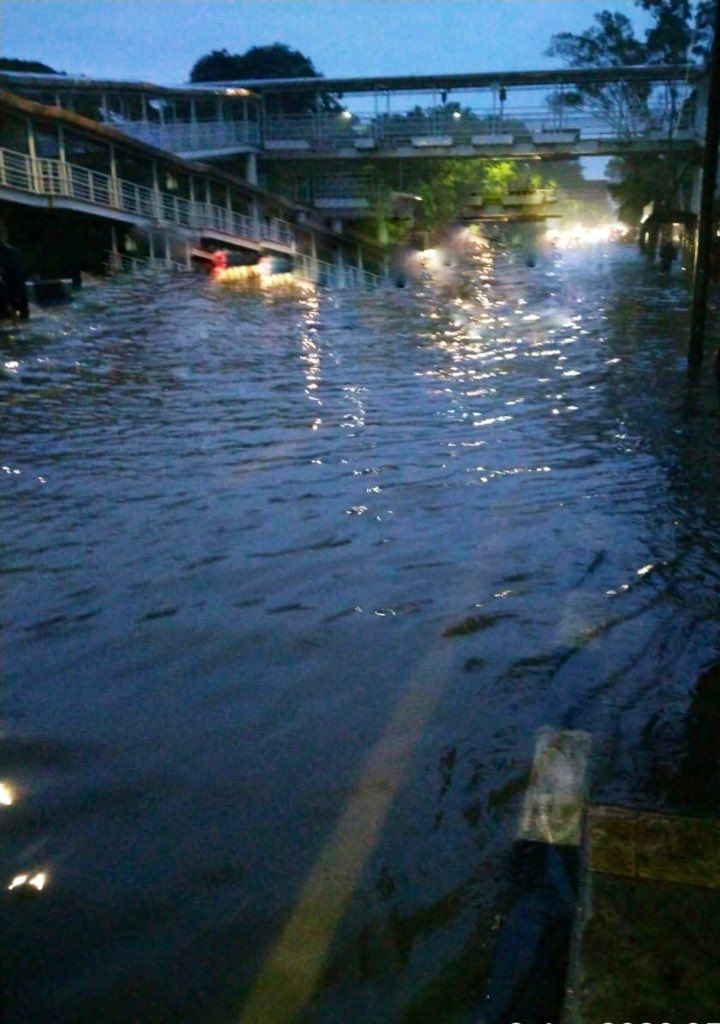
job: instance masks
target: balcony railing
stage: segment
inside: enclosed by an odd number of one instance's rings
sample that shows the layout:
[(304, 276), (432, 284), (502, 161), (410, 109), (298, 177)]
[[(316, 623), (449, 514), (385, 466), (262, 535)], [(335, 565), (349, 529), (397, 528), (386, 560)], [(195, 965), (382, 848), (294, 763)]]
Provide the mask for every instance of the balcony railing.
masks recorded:
[(184, 264), (169, 259), (156, 257), (135, 257), (128, 254), (111, 251), (107, 253), (106, 266), (109, 273), (116, 274), (133, 274), (156, 273), (164, 271), (177, 272), (186, 272), (189, 268)]
[(193, 201), (55, 159), (37, 158), (0, 148), (0, 186), (41, 196), (67, 198), (157, 223), (171, 223), (190, 230), (211, 231), (240, 240), (275, 243), (291, 249), (294, 244), (293, 226), (284, 220), (264, 217), (254, 218), (211, 203)]
[[(341, 287), (368, 290), (376, 287), (382, 282), (379, 276), (355, 267), (346, 265), (340, 266), (324, 261), (317, 260), (313, 261), (307, 256), (295, 255), (293, 274), (298, 278), (323, 287)], [(135, 257), (125, 253), (107, 252), (107, 270), (113, 274), (142, 274), (164, 272), (187, 272), (189, 268), (184, 264), (169, 259), (154, 257)]]
[[(193, 231), (215, 233), (237, 241), (274, 242), (294, 250), (294, 236), (292, 224), (279, 219), (264, 217), (257, 218), (237, 213), (214, 204), (195, 202), (55, 159), (39, 158), (0, 148), (0, 187), (45, 197), (64, 197), (109, 211), (118, 211), (132, 217), (139, 217), (155, 224), (174, 224)], [(295, 253), (296, 274), (314, 283), (335, 287), (372, 288), (380, 282), (379, 276), (350, 265), (332, 264)], [(153, 257), (144, 259), (114, 252), (108, 256), (108, 268), (115, 272), (129, 272), (186, 269), (172, 260)]]

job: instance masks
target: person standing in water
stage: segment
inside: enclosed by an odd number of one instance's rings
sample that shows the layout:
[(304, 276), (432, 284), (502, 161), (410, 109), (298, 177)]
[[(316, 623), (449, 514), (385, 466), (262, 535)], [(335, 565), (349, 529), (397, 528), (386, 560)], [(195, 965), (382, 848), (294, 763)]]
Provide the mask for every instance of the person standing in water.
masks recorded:
[(27, 319), (29, 315), (25, 270), (21, 256), (17, 249), (0, 241), (0, 317), (13, 317), (17, 316), (22, 319)]
[(672, 269), (673, 263), (677, 257), (677, 248), (671, 239), (667, 238), (663, 243), (660, 249), (659, 258), (660, 264), (660, 268), (663, 273), (669, 273)]

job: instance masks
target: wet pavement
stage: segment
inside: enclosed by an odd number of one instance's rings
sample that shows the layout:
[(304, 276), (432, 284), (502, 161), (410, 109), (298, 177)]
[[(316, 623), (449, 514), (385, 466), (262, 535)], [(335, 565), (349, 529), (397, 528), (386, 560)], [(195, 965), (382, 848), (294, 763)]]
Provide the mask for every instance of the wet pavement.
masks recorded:
[[(337, 1024), (476, 1024), (495, 992), (549, 922), (559, 950), (567, 939), (567, 887), (580, 877), (557, 847), (517, 846), (539, 738), (551, 731), (589, 736), (586, 784), (591, 803), (674, 817), (717, 817), (717, 626), (720, 543), (718, 405), (712, 373), (690, 383), (685, 366), (688, 296), (680, 278), (663, 279), (627, 248), (552, 254), (529, 269), (509, 251), (479, 253), (458, 280), (366, 295), (321, 293), (292, 299), (239, 295), (191, 279), (108, 283), (0, 340), (3, 514), (3, 685), (0, 810), (4, 826), (2, 927), (8, 1024), (200, 1024)], [(641, 902), (646, 881), (596, 872), (595, 889), (634, 885)], [(662, 920), (647, 902), (637, 920)]]

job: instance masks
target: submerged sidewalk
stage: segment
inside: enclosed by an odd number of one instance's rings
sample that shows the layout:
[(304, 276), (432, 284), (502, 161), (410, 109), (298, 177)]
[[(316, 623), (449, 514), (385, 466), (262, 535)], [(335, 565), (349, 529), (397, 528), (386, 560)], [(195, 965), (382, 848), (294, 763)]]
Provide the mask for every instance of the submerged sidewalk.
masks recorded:
[(709, 1024), (720, 1018), (720, 822), (628, 810), (616, 807), (594, 806), (587, 810), (580, 902), (568, 974), (563, 1024), (597, 1024), (642, 1021)]

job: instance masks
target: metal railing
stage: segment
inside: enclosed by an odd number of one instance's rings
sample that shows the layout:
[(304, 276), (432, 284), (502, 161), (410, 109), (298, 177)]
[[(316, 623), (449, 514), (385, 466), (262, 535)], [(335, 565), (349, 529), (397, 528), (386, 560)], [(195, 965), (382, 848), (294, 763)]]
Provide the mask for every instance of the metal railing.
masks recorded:
[(340, 174), (336, 175), (328, 174), (297, 182), (295, 189), (295, 198), (304, 202), (311, 202), (321, 200), (337, 200), (364, 201), (369, 205), (378, 198), (380, 190), (377, 185), (362, 175)]
[(322, 260), (313, 259), (306, 255), (296, 254), (294, 258), (294, 272), (298, 277), (321, 287), (365, 289), (372, 289), (382, 284), (382, 278), (378, 275), (357, 267), (347, 264), (330, 263)]
[(502, 113), (489, 109), (390, 115), (354, 115), (346, 117), (339, 113), (324, 113), (266, 118), (263, 131), (263, 141), (279, 148), (279, 143), (286, 141), (292, 146), (304, 141), (312, 150), (335, 150), (343, 148), (395, 148), (414, 145), (435, 139), (440, 146), (492, 144), (493, 137), (501, 144), (508, 135), (519, 140), (534, 140), (541, 134), (569, 133), (585, 140), (596, 141), (671, 138), (691, 138), (694, 133), (692, 104), (686, 103), (678, 117), (671, 119), (666, 108), (601, 110), (585, 107), (551, 110), (546, 106), (506, 108)]
[[(210, 203), (195, 202), (55, 159), (39, 158), (0, 148), (0, 187), (47, 197), (65, 197), (107, 210), (118, 211), (145, 219), (154, 224), (174, 224), (191, 230), (215, 232), (233, 239), (274, 242), (294, 248), (293, 225), (279, 219), (250, 217)], [(377, 275), (345, 263), (332, 264), (295, 253), (295, 268), (297, 275), (322, 286), (335, 287), (373, 288), (382, 280)], [(186, 269), (183, 265), (168, 259), (153, 257), (143, 258), (112, 252), (108, 257), (108, 268), (115, 272), (129, 272)]]
[(211, 231), (233, 238), (280, 244), (291, 249), (294, 244), (294, 232), (291, 223), (275, 218), (251, 217), (211, 203), (193, 201), (55, 159), (37, 158), (0, 148), (0, 186), (47, 197), (64, 197), (158, 223), (171, 223), (190, 230)]
[(178, 154), (206, 151), (237, 150), (258, 147), (260, 140), (260, 129), (258, 123), (239, 121), (235, 122), (215, 120), (207, 121), (158, 123), (138, 120), (120, 120), (114, 119), (111, 126), (135, 139)]
[(290, 246), (294, 243), (294, 235), (292, 227), (289, 223), (278, 219), (272, 220), (265, 219), (261, 222), (260, 233), (262, 240), (272, 240)]
[[(293, 272), (297, 278), (322, 287), (349, 288), (368, 290), (378, 286), (382, 279), (377, 275), (356, 267), (345, 264), (340, 265), (318, 260), (312, 261), (309, 256), (295, 254)], [(139, 274), (165, 272), (187, 272), (191, 269), (184, 264), (169, 259), (156, 257), (136, 257), (129, 254), (109, 251), (106, 258), (106, 267), (110, 274)]]
[(187, 272), (189, 268), (184, 264), (168, 259), (156, 257), (135, 257), (128, 254), (108, 251), (106, 261), (107, 271), (112, 274), (123, 274), (156, 273), (161, 271), (182, 272)]

